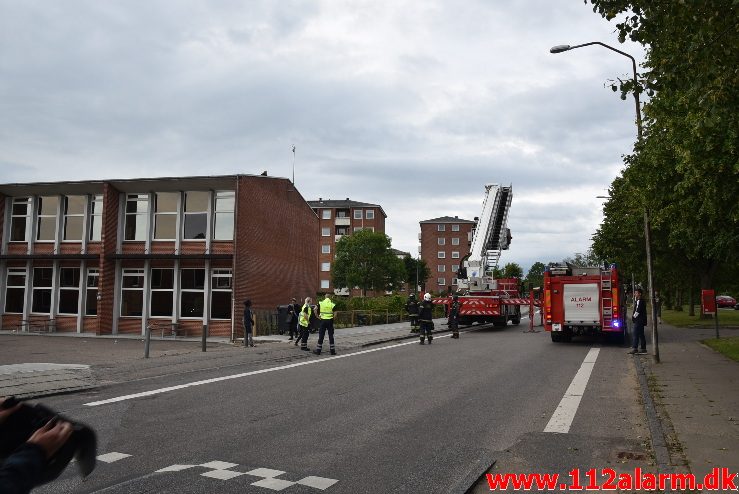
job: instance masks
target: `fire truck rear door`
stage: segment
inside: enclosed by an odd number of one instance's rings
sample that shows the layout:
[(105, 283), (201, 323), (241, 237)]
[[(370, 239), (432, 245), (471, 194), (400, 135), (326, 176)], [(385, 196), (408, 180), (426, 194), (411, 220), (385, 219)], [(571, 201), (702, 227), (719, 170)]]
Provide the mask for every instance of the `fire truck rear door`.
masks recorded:
[(597, 283), (584, 283), (576, 284), (567, 282), (564, 286), (563, 300), (565, 312), (564, 316), (565, 324), (574, 325), (600, 325), (599, 291)]

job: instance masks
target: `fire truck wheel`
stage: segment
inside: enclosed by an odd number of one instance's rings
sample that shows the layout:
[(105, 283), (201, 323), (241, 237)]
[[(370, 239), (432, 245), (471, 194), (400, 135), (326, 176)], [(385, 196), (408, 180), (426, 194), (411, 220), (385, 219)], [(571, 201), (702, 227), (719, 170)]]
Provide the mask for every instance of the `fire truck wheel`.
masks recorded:
[(511, 319), (511, 323), (514, 325), (519, 325), (521, 321), (520, 317), (514, 317)]

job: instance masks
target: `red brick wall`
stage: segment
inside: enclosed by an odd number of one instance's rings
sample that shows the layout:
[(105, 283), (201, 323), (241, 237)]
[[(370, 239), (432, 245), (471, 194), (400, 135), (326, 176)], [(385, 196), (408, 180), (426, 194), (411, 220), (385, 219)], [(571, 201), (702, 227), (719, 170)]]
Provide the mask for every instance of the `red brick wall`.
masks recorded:
[[(431, 272), (430, 278), (426, 282), (426, 290), (438, 293), (446, 293), (447, 287), (452, 285), (453, 280), (458, 274), (452, 271), (452, 266), (458, 266), (461, 259), (469, 253), (470, 246), (468, 238), (473, 225), (469, 223), (459, 223), (460, 231), (456, 232), (451, 231), (452, 223), (444, 223), (446, 231), (438, 232), (438, 223), (421, 223), (421, 257), (425, 261)], [(439, 286), (436, 280), (440, 277), (445, 278), (446, 286)], [(438, 245), (438, 238), (445, 238), (445, 246)], [(437, 254), (441, 251), (445, 252), (445, 259), (439, 259)], [(459, 245), (451, 245), (454, 237), (459, 238)], [(445, 272), (438, 272), (438, 265), (445, 265)], [(452, 252), (459, 252), (459, 258), (452, 258)]]
[(59, 254), (80, 254), (82, 245), (83, 244), (76, 242), (72, 243), (60, 243)]
[(52, 255), (54, 252), (54, 242), (34, 242), (34, 254), (41, 255)]
[(118, 334), (141, 334), (141, 318), (119, 318), (118, 323)]
[(253, 308), (274, 310), (277, 305), (288, 303), (291, 297), (303, 298), (308, 295), (313, 296), (318, 285), (318, 255), (319, 251), (318, 218), (311, 208), (289, 180), (269, 177), (239, 176), (236, 201), (237, 213), (234, 253), (234, 286), (235, 314), (237, 318), (243, 307), (243, 301), (248, 298), (252, 300)]
[(205, 242), (181, 242), (181, 248), (180, 252), (183, 254), (205, 254), (205, 248), (206, 250)]
[(28, 247), (28, 243), (23, 242), (19, 243), (8, 243), (8, 254), (19, 255), (23, 255), (27, 254)]
[(77, 332), (77, 316), (56, 316), (55, 321), (55, 332)]
[(103, 189), (103, 206), (100, 267), (99, 282), (99, 294), (101, 298), (98, 302), (97, 313), (98, 326), (96, 332), (98, 334), (112, 334), (113, 319), (116, 311), (114, 305), (115, 281), (115, 260), (106, 259), (106, 256), (115, 254), (117, 243), (119, 200), (119, 191), (113, 187), (109, 183), (105, 183)]
[(171, 241), (155, 241), (151, 243), (151, 254), (173, 254), (175, 250), (175, 242)]

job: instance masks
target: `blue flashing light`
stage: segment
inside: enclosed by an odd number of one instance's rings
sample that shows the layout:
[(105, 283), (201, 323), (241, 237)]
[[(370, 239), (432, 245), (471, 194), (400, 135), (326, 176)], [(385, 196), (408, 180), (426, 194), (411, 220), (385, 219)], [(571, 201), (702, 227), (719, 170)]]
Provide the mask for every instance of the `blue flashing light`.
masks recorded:
[(620, 328), (620, 322), (618, 321), (614, 321), (612, 325), (616, 328)]
[(617, 269), (617, 264), (615, 263), (611, 263), (610, 265), (610, 269), (612, 270)]

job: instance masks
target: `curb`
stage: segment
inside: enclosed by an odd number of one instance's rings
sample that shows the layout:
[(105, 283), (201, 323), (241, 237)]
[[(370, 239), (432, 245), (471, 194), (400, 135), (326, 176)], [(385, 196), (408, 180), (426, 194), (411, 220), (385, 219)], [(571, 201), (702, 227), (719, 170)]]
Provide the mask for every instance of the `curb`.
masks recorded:
[(668, 473), (673, 471), (663, 429), (662, 424), (657, 414), (655, 405), (650, 392), (645, 371), (644, 365), (641, 360), (637, 357), (635, 363), (642, 397), (644, 405), (644, 409), (648, 424), (653, 449), (657, 466), (661, 472)]

